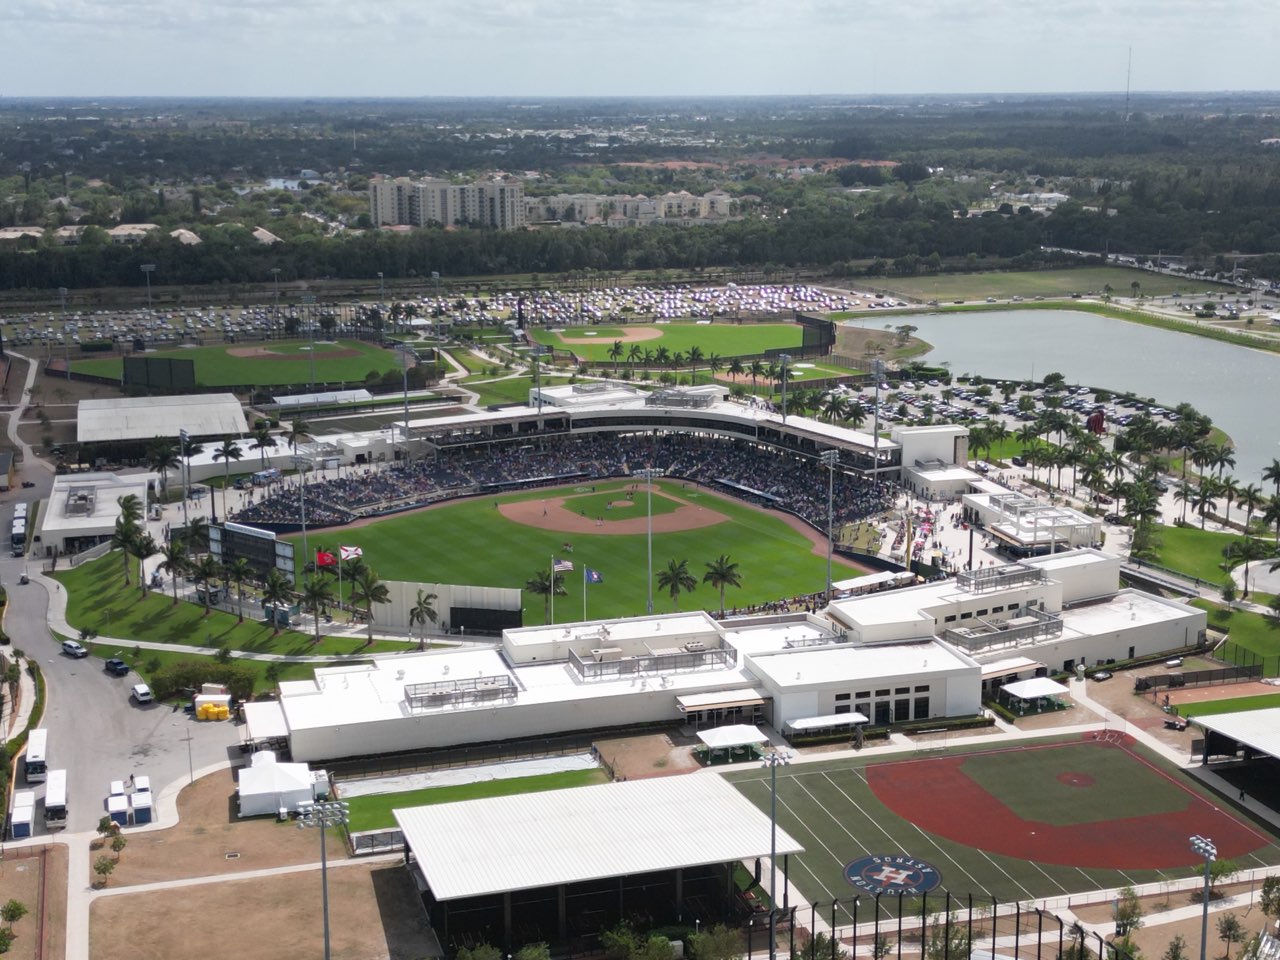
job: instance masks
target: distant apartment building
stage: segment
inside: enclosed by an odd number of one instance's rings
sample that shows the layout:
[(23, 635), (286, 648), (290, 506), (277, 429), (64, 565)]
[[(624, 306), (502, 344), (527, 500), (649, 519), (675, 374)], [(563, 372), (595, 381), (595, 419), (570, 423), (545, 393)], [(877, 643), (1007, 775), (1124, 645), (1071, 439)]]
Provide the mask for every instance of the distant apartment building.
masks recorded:
[(525, 224), (525, 208), (523, 186), (519, 180), (498, 179), (459, 185), (440, 179), (415, 180), (403, 178), (372, 178), (369, 187), (371, 218), (376, 226), (393, 225), (424, 226), (431, 224), (450, 225), (473, 225), (503, 229), (515, 229)]
[(526, 220), (530, 222), (573, 222), (585, 224), (602, 223), (611, 226), (641, 226), (659, 222), (683, 222), (728, 219), (732, 211), (732, 197), (722, 190), (712, 190), (699, 197), (686, 191), (672, 192), (654, 197), (623, 195), (566, 194), (539, 197), (526, 197), (524, 203)]

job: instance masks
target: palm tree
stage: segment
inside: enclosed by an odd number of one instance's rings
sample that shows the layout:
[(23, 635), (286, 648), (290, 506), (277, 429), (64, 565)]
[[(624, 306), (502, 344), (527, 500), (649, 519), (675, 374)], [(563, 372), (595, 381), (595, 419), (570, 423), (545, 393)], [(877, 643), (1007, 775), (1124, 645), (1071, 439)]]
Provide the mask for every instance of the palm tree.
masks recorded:
[(846, 400), (839, 394), (833, 392), (827, 394), (820, 412), (829, 422), (834, 423), (843, 419), (847, 408)]
[(566, 595), (562, 574), (556, 573), (553, 581), (551, 572), (546, 569), (540, 569), (533, 576), (526, 580), (524, 589), (534, 594), (541, 595), (544, 599), (544, 623), (550, 622), (550, 603), (553, 589), (556, 596)]
[(1242, 488), (1239, 492), (1237, 498), (1238, 505), (1246, 510), (1245, 532), (1248, 532), (1253, 514), (1265, 505), (1266, 499), (1259, 486), (1251, 484)]
[(1263, 521), (1269, 526), (1274, 526), (1276, 531), (1276, 543), (1280, 545), (1280, 496), (1275, 496), (1268, 499), (1263, 515)]
[[(179, 450), (179, 454), (184, 463), (189, 463), (191, 458), (203, 452), (205, 446), (200, 442), (189, 438), (184, 442), (180, 439), (178, 444)], [(186, 497), (188, 492), (187, 487), (190, 479), (188, 474), (184, 479), (183, 496)]]
[(1185, 481), (1180, 483), (1174, 491), (1173, 496), (1174, 502), (1182, 504), (1181, 520), (1184, 524), (1187, 506), (1192, 502), (1198, 489), (1191, 484)]
[(1224, 469), (1228, 467), (1234, 468), (1236, 464), (1236, 459), (1234, 455), (1234, 449), (1230, 443), (1225, 442), (1212, 446), (1211, 464), (1216, 470), (1219, 481), (1223, 476)]
[(1229, 526), (1230, 520), (1230, 511), (1232, 502), (1237, 499), (1241, 491), (1241, 486), (1238, 480), (1231, 475), (1221, 479), (1219, 483), (1219, 493), (1225, 501), (1224, 520)]
[(632, 343), (628, 349), (627, 356), (628, 363), (633, 366), (642, 358), (642, 349), (638, 343)]
[(298, 444), (310, 440), (311, 436), (309, 432), (311, 426), (306, 421), (299, 417), (294, 418), (284, 436), (287, 444), (296, 456)]
[(200, 551), (208, 548), (209, 542), (208, 520), (202, 516), (189, 519), (183, 540), (191, 550)]
[(1229, 569), (1235, 563), (1244, 563), (1242, 594), (1242, 599), (1249, 597), (1249, 583), (1250, 563), (1265, 559), (1273, 555), (1273, 549), (1262, 541), (1247, 536), (1234, 541), (1223, 548), (1223, 555), (1227, 562), (1223, 565)]
[(423, 627), (423, 633), (419, 643), (419, 650), (424, 650), (426, 643), (426, 628), (428, 623), (435, 624), (438, 620), (438, 614), (433, 604), (437, 599), (437, 594), (418, 589), (416, 600), (409, 612), (409, 621), (411, 628), (416, 625)]
[(260, 452), (260, 468), (266, 470), (265, 455), (266, 449), (273, 449), (278, 445), (275, 437), (271, 435), (269, 424), (261, 423), (254, 427), (250, 444), (250, 449)]
[(263, 593), (262, 600), (264, 607), (270, 606), (272, 610), (271, 620), (273, 628), (273, 637), (278, 635), (280, 629), (278, 620), (274, 612), (282, 607), (286, 607), (291, 603), (293, 596), (293, 589), (287, 577), (277, 569), (272, 568), (268, 573), (263, 585)]
[(182, 462), (177, 449), (168, 441), (157, 437), (148, 450), (148, 463), (149, 469), (159, 472), (161, 479), (161, 488), (163, 496), (167, 501), (167, 476), (170, 471), (180, 468)]
[(688, 561), (671, 559), (666, 569), (658, 571), (657, 582), (659, 588), (668, 592), (672, 600), (675, 610), (679, 609), (678, 599), (681, 592), (692, 592), (697, 587), (697, 579), (688, 571)]
[(758, 379), (766, 374), (767, 369), (764, 363), (758, 359), (751, 362), (747, 370), (752, 379), (753, 391), (755, 390), (758, 384)]
[(203, 595), (204, 600), (205, 616), (210, 613), (210, 601), (213, 581), (222, 575), (222, 567), (212, 555), (203, 555), (192, 570), (192, 576), (198, 586), (203, 584), (204, 588)]
[(244, 622), (244, 598), (243, 585), (244, 581), (250, 578), (253, 572), (252, 566), (246, 558), (241, 556), (236, 556), (224, 563), (225, 575), (229, 581), (234, 583), (237, 587), (238, 609), (238, 622)]
[(1273, 482), (1275, 486), (1275, 496), (1280, 497), (1280, 459), (1273, 459), (1270, 465), (1263, 470), (1261, 477), (1263, 482)]
[(713, 352), (706, 356), (706, 364), (713, 380), (724, 367), (724, 363), (723, 358), (718, 354)]
[(1211, 478), (1206, 478), (1193, 492), (1190, 503), (1193, 510), (1200, 515), (1200, 529), (1205, 530), (1206, 512), (1213, 504), (1215, 492), (1212, 488)]
[(745, 371), (744, 366), (740, 357), (734, 356), (730, 361), (727, 371), (731, 377), (735, 379), (743, 375)]
[(134, 493), (117, 498), (117, 504), (121, 519), (125, 520), (128, 524), (136, 527), (143, 518), (143, 506), (141, 500)]
[(624, 353), (624, 348), (621, 340), (614, 340), (608, 350), (608, 358), (613, 361), (615, 375), (617, 375), (619, 368), (619, 363)]
[(110, 542), (112, 549), (121, 549), (123, 558), (124, 586), (130, 586), (130, 568), (131, 548), (139, 533), (137, 525), (128, 521), (127, 517), (123, 514), (117, 518)]
[(725, 591), (727, 586), (741, 587), (741, 576), (738, 570), (738, 564), (731, 561), (728, 555), (722, 554), (714, 561), (706, 563), (706, 571), (703, 577), (703, 581), (719, 591), (720, 599), (720, 615), (724, 617), (725, 605)]
[(386, 584), (379, 579), (375, 571), (369, 567), (365, 567), (351, 582), (351, 600), (353, 604), (360, 604), (364, 606), (368, 629), (368, 643), (373, 644), (373, 627), (374, 619), (373, 608), (375, 604), (384, 604), (390, 602), (390, 595)]
[(653, 360), (659, 365), (666, 365), (670, 362), (671, 356), (671, 352), (669, 348), (664, 346), (660, 346), (655, 349)]
[(687, 360), (692, 372), (691, 382), (696, 386), (698, 365), (705, 360), (705, 355), (703, 351), (696, 343), (687, 350)]
[(130, 541), (126, 548), (127, 555), (139, 561), (138, 580), (141, 592), (144, 597), (147, 589), (144, 566), (145, 560), (154, 554), (158, 548), (153, 536), (139, 530)]
[(314, 644), (318, 645), (321, 639), (320, 632), (320, 623), (322, 614), (334, 598), (334, 583), (331, 578), (320, 576), (313, 576), (306, 581), (302, 594), (302, 606), (313, 615), (314, 629)]
[(173, 606), (177, 605), (179, 601), (177, 591), (179, 577), (187, 570), (189, 565), (183, 543), (172, 541), (167, 545), (161, 548), (162, 560), (158, 565), (157, 569), (171, 577), (173, 588)]
[(235, 440), (229, 436), (224, 438), (220, 445), (216, 448), (213, 454), (213, 460), (216, 462), (220, 460), (224, 462), (224, 486), (223, 490), (224, 510), (224, 520), (227, 516), (227, 489), (230, 485), (229, 478), (229, 468), (232, 461), (238, 461), (242, 459), (243, 455)]

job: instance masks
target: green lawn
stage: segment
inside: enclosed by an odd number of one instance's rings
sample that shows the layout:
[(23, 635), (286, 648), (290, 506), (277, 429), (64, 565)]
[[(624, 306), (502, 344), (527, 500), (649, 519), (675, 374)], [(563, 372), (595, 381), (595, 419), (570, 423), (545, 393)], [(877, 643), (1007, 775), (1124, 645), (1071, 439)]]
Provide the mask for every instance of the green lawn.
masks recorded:
[[(629, 329), (651, 329), (661, 332), (661, 337), (639, 343), (640, 348), (655, 351), (661, 346), (672, 352), (687, 354), (691, 346), (699, 346), (706, 357), (714, 353), (726, 358), (758, 354), (770, 348), (799, 347), (803, 342), (803, 328), (797, 324), (782, 323), (738, 324), (722, 321), (707, 325), (685, 322), (657, 325), (641, 325)], [(613, 341), (606, 332), (614, 328), (573, 327), (566, 331), (565, 336), (571, 339), (583, 338), (587, 332), (597, 332), (590, 343), (566, 344), (560, 335), (541, 328), (531, 331), (537, 342), (563, 350), (570, 350), (580, 358), (595, 362), (609, 361), (609, 350)], [(624, 342), (624, 361), (631, 345)], [(612, 338), (618, 340), (620, 330)]]
[(377, 641), (367, 648), (361, 638), (322, 638), (320, 645), (313, 645), (311, 636), (287, 629), (273, 637), (271, 627), (256, 619), (250, 600), (246, 597), (246, 620), (241, 624), (234, 615), (212, 610), (206, 618), (203, 606), (183, 601), (174, 607), (171, 594), (150, 592), (142, 598), (136, 584), (136, 561), (132, 563), (134, 580), (128, 588), (123, 586), (121, 554), (114, 550), (103, 557), (53, 574), (68, 592), (67, 621), (78, 630), (91, 629), (101, 635), (131, 640), (209, 647), (224, 646), (232, 650), (293, 655), (343, 655), (403, 651), (407, 645), (391, 641)]
[[(1160, 544), (1153, 558), (1154, 562), (1169, 569), (1218, 585), (1226, 585), (1230, 575), (1219, 567), (1223, 562), (1222, 548), (1241, 538), (1236, 535), (1190, 527), (1156, 525), (1155, 530)], [(1193, 515), (1189, 510), (1188, 518), (1192, 519)]]
[[(505, 379), (495, 380), (482, 375), (467, 378), (462, 382), (467, 389), (476, 392), (479, 396), (478, 402), (481, 406), (523, 404), (528, 404), (529, 392), (533, 385), (533, 379), (529, 376), (521, 376)], [(546, 387), (563, 385), (570, 382), (570, 378), (542, 375), (541, 384)], [(478, 380), (487, 382), (474, 382)]]
[[(365, 561), (385, 579), (455, 583), (519, 588), (537, 572), (546, 568), (553, 554), (575, 561), (576, 570), (566, 576), (566, 595), (556, 599), (556, 621), (575, 621), (582, 616), (582, 565), (601, 571), (605, 582), (589, 587), (589, 617), (623, 617), (643, 614), (646, 604), (646, 539), (645, 535), (567, 534), (522, 525), (506, 520), (495, 508), (496, 503), (574, 494), (575, 487), (556, 491), (539, 490), (499, 497), (481, 497), (444, 507), (389, 518), (368, 526), (341, 531), (341, 543), (363, 547)], [(655, 575), (672, 559), (687, 559), (690, 571), (700, 582), (707, 563), (723, 552), (738, 564), (743, 586), (726, 590), (726, 604), (730, 607), (818, 591), (825, 585), (825, 558), (812, 552), (810, 541), (779, 519), (702, 489), (668, 480), (657, 487), (726, 515), (730, 522), (700, 529), (653, 535), (653, 562)], [(681, 596), (681, 609), (718, 609), (718, 593), (701, 583), (694, 594)], [(525, 623), (544, 622), (543, 598), (529, 593), (525, 598)], [(621, 499), (630, 480), (581, 485), (580, 493), (616, 491)], [(654, 587), (654, 605), (657, 612), (671, 611), (674, 605)], [(845, 565), (836, 571), (838, 579), (857, 575)], [(561, 549), (567, 539), (575, 546), (571, 556)], [(604, 515), (614, 520), (617, 510)]]
[(1101, 293), (1106, 285), (1110, 284), (1116, 296), (1131, 297), (1131, 282), (1139, 282), (1141, 295), (1162, 296), (1180, 292), (1190, 295), (1212, 289), (1224, 291), (1230, 288), (1200, 279), (1192, 280), (1120, 267), (1081, 267), (1083, 268), (1020, 272), (996, 272), (969, 274), (949, 274), (889, 279), (885, 282), (894, 294), (926, 301), (936, 299), (943, 303), (964, 300), (984, 299), (989, 296), (1003, 299), (1015, 296), (1065, 297), (1075, 293)]
[(395, 827), (392, 810), (490, 797), (515, 795), (599, 784), (608, 782), (608, 775), (601, 769), (565, 771), (549, 774), (515, 778), (497, 779), (409, 791), (353, 797), (345, 800), (350, 806), (349, 830), (355, 832)]
[(1186, 717), (1191, 717), (1266, 709), (1280, 707), (1280, 693), (1276, 693), (1184, 704), (1176, 708), (1174, 712)]
[[(208, 660), (213, 658), (171, 651), (141, 650), (136, 657), (131, 646), (126, 645), (95, 643), (85, 644), (94, 657), (103, 660), (115, 657), (124, 660), (138, 675), (142, 680), (149, 682), (154, 671), (174, 663), (192, 660)], [(339, 665), (335, 663), (277, 663), (278, 681), (312, 679), (316, 668)], [(267, 678), (267, 671), (272, 665), (271, 661), (237, 659), (233, 662), (251, 669), (255, 675), (254, 688), (255, 693), (264, 692), (275, 688), (275, 683)], [(120, 677), (122, 686), (137, 681)], [(70, 639), (54, 633), (59, 640)]]
[(677, 502), (661, 495), (649, 496), (643, 493), (636, 494), (631, 506), (626, 506), (610, 509), (609, 504), (626, 500), (626, 492), (618, 490), (615, 484), (609, 484), (609, 492), (566, 497), (565, 508), (587, 518), (608, 517), (612, 519), (622, 519), (637, 516), (645, 516), (651, 511), (653, 516), (674, 512), (682, 505)]
[(1190, 602), (1208, 613), (1208, 624), (1211, 628), (1228, 634), (1228, 642), (1221, 651), (1223, 658), (1234, 663), (1254, 663), (1258, 657), (1267, 658), (1264, 662), (1265, 672), (1269, 675), (1280, 675), (1280, 622), (1275, 618), (1247, 611), (1232, 610), (1220, 604), (1201, 599), (1197, 599)]
[[(146, 356), (194, 360), (196, 383), (206, 387), (245, 385), (288, 385), (310, 383), (312, 379), (311, 344), (306, 341), (281, 341), (261, 344), (232, 344), (150, 352)], [(363, 383), (368, 373), (374, 371), (380, 374), (398, 367), (396, 355), (378, 345), (354, 340), (342, 340), (335, 343), (315, 343), (314, 379), (317, 384)], [(123, 365), (120, 356), (72, 361), (72, 369), (77, 372), (113, 378), (121, 377)], [(262, 346), (272, 352), (267, 357), (234, 357), (228, 350)]]

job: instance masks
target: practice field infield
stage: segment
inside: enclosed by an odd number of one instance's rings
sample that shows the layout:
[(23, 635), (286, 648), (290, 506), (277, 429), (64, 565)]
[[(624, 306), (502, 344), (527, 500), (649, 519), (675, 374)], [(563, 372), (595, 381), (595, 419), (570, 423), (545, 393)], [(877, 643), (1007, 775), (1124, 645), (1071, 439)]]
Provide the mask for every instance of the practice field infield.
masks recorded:
[[(564, 575), (565, 595), (556, 597), (555, 620), (564, 622), (583, 618), (583, 568), (600, 571), (604, 582), (587, 587), (588, 617), (603, 618), (642, 615), (646, 608), (647, 534), (646, 497), (643, 485), (626, 479), (470, 499), (328, 531), (312, 532), (308, 541), (314, 546), (359, 545), (365, 560), (384, 579), (522, 588), (535, 574), (549, 569), (552, 557), (574, 562), (575, 570)], [(743, 586), (725, 590), (728, 608), (821, 591), (826, 583), (825, 550), (816, 534), (792, 518), (756, 509), (688, 482), (662, 481), (654, 484), (655, 501), (668, 501), (653, 517), (653, 568), (656, 576), (671, 559), (684, 560), (700, 585), (693, 593), (680, 596), (680, 609), (719, 609), (719, 593), (701, 582), (707, 563), (726, 553), (738, 565)], [(544, 598), (526, 592), (524, 623), (544, 623)], [(673, 602), (654, 585), (655, 612), (672, 611)], [(858, 575), (859, 569), (837, 559), (839, 578)], [(624, 502), (631, 492), (632, 506), (601, 509), (611, 502)]]
[(1140, 283), (1139, 292), (1145, 296), (1165, 296), (1178, 292), (1189, 295), (1210, 290), (1223, 291), (1229, 289), (1205, 280), (1182, 278), (1119, 267), (1083, 267), (1074, 269), (1021, 272), (1000, 272), (895, 278), (886, 282), (894, 294), (926, 301), (936, 299), (944, 305), (960, 299), (972, 302), (989, 296), (1004, 299), (1014, 296), (1064, 297), (1076, 293), (1102, 292), (1109, 283), (1115, 296), (1128, 297), (1132, 295), (1131, 283)]
[[(196, 383), (209, 387), (245, 385), (288, 385), (308, 383), (312, 380), (312, 358), (314, 354), (314, 381), (325, 384), (363, 382), (370, 371), (381, 373), (398, 368), (395, 354), (377, 345), (355, 340), (341, 340), (334, 342), (282, 341), (247, 344), (230, 344), (146, 352), (147, 357), (195, 360)], [(72, 369), (76, 372), (119, 379), (122, 373), (123, 360), (119, 356), (72, 361)]]
[[(778, 823), (807, 850), (792, 860), (791, 879), (810, 902), (849, 898), (860, 891), (845, 875), (845, 866), (859, 858), (901, 856), (927, 863), (942, 876), (936, 891), (1003, 901), (1024, 900), (1194, 875), (1203, 864), (1188, 847), (1187, 837), (1199, 833), (1213, 838), (1221, 856), (1235, 859), (1244, 868), (1280, 863), (1278, 838), (1235, 816), (1186, 777), (1119, 734), (1089, 735), (1007, 749), (976, 749), (878, 763), (862, 759), (795, 765), (778, 774)], [(770, 809), (769, 774), (756, 770), (726, 776), (760, 808)]]
[(639, 324), (622, 327), (574, 327), (558, 332), (537, 328), (531, 332), (536, 342), (562, 350), (569, 350), (581, 359), (596, 362), (610, 362), (609, 350), (615, 341), (621, 341), (623, 350), (620, 361), (626, 361), (632, 344), (655, 353), (660, 347), (686, 355), (691, 347), (698, 346), (705, 357), (716, 354), (724, 358), (759, 354), (769, 349), (799, 347), (803, 342), (803, 326), (789, 323), (760, 323), (736, 324), (729, 321), (717, 321), (710, 324), (687, 322), (664, 324)]

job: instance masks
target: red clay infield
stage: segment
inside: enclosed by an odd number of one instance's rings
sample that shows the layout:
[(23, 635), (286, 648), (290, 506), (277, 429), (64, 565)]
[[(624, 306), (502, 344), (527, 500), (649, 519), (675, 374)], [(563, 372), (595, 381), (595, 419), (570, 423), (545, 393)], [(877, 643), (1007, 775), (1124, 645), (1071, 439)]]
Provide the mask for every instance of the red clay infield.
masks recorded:
[[(874, 765), (867, 769), (868, 784), (882, 804), (919, 828), (970, 847), (1025, 860), (1069, 866), (1117, 869), (1151, 869), (1185, 867), (1199, 862), (1188, 846), (1187, 838), (1198, 833), (1212, 837), (1221, 856), (1235, 858), (1268, 844), (1270, 840), (1185, 788), (1186, 808), (1173, 813), (1063, 826), (1024, 820), (962, 772), (965, 755)], [(1098, 749), (1128, 749), (1133, 740), (1126, 738), (1122, 744), (1098, 742)], [(1135, 763), (1147, 762), (1130, 751)], [(1064, 776), (1081, 776), (1067, 771)]]
[[(614, 510), (599, 520), (583, 516), (564, 507), (565, 496), (550, 496), (544, 499), (533, 499), (499, 504), (498, 511), (508, 520), (540, 529), (579, 534), (645, 534), (648, 529), (648, 515), (618, 517)], [(728, 517), (714, 510), (693, 504), (667, 491), (661, 491), (662, 495), (681, 504), (675, 511), (657, 515), (652, 518), (653, 533), (672, 533), (716, 525), (728, 521)]]

